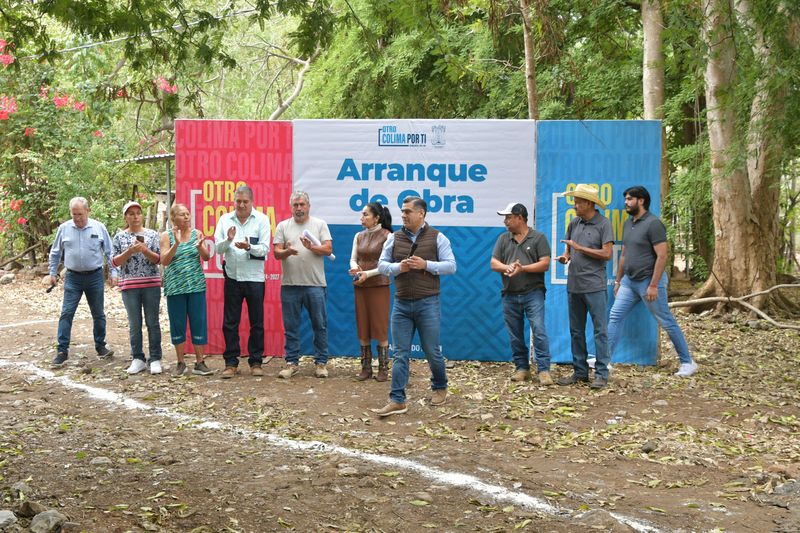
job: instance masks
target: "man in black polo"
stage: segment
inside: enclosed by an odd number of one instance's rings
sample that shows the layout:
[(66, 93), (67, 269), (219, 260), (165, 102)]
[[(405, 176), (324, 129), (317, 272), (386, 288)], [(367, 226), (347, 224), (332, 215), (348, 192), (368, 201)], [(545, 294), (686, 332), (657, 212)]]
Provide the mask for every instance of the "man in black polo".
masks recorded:
[(659, 218), (649, 212), (650, 200), (649, 192), (643, 186), (633, 186), (624, 191), (626, 213), (630, 216), (624, 223), (623, 246), (614, 288), (615, 301), (610, 312), (608, 331), (610, 353), (612, 355), (622, 333), (622, 324), (627, 316), (639, 302), (643, 302), (669, 336), (680, 359), (680, 366), (675, 375), (679, 377), (689, 377), (697, 371), (698, 366), (692, 358), (684, 335), (668, 306), (667, 291), (667, 276), (665, 271), (667, 260), (666, 230)]
[(503, 311), (504, 319), (509, 335), (515, 372), (511, 378), (512, 381), (524, 381), (532, 379), (528, 346), (525, 342), (525, 315), (532, 327), (533, 343), (539, 383), (546, 386), (554, 385), (550, 373), (550, 357), (549, 342), (545, 327), (545, 287), (544, 274), (549, 268), (551, 250), (544, 234), (527, 226), (528, 209), (522, 204), (512, 202), (497, 214), (504, 216), (504, 223), (508, 231), (497, 237), (490, 264), (492, 270), (501, 274)]
[(591, 387), (597, 389), (605, 387), (608, 381), (610, 359), (607, 340), (607, 326), (608, 276), (606, 272), (607, 261), (611, 258), (613, 249), (613, 235), (610, 221), (596, 210), (595, 205), (605, 207), (598, 194), (598, 189), (593, 185), (579, 184), (574, 190), (566, 192), (566, 196), (573, 196), (576, 215), (568, 226), (565, 239), (566, 251), (556, 259), (563, 264), (569, 263), (567, 287), (573, 370), (573, 375), (558, 380), (558, 385), (568, 385), (589, 380), (588, 354), (585, 334), (587, 313), (591, 316), (593, 325), (596, 357), (595, 374)]

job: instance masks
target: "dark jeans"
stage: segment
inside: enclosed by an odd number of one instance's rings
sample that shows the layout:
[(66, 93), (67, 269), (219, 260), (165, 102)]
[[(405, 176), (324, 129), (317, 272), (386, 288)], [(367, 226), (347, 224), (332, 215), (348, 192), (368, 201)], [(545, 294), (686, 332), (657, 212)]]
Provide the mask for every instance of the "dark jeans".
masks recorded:
[(242, 300), (246, 301), (247, 305), (250, 324), (250, 333), (248, 339), (248, 362), (250, 366), (262, 364), (264, 349), (264, 302), (265, 282), (241, 282), (226, 277), (224, 283), (224, 298), (223, 331), (225, 342), (224, 358), (226, 366), (238, 366), (238, 359), (241, 353), (239, 332), (242, 310)]
[(419, 333), (421, 347), (428, 362), (431, 373), (431, 390), (447, 389), (448, 383), (445, 364), (440, 344), (441, 312), (440, 298), (438, 294), (414, 300), (395, 298), (391, 319), (393, 346), (393, 359), (390, 397), (391, 401), (398, 403), (406, 403), (406, 388), (409, 378), (409, 361), (412, 349), (412, 343), (415, 332)]
[(502, 296), (504, 321), (509, 335), (512, 353), (512, 359), (516, 370), (530, 371), (529, 349), (525, 342), (524, 320), (526, 315), (531, 326), (537, 372), (549, 371), (551, 358), (548, 339), (545, 327), (545, 289), (535, 289), (526, 293), (518, 294), (507, 294)]
[(147, 287), (130, 289), (122, 291), (122, 299), (128, 316), (131, 351), (131, 358), (145, 360), (143, 348), (142, 321), (142, 312), (144, 312), (144, 317), (148, 332), (149, 361), (156, 361), (162, 359), (161, 338), (161, 331), (159, 321), (159, 313), (161, 294), (161, 287)]
[(568, 293), (569, 318), (571, 341), (573, 370), (575, 375), (582, 378), (589, 377), (589, 367), (587, 361), (588, 354), (585, 335), (587, 311), (593, 322), (596, 357), (595, 374), (608, 380), (608, 366), (610, 362), (610, 353), (608, 349), (607, 322), (607, 308), (608, 294), (607, 290), (588, 293)]
[(95, 347), (98, 351), (105, 347), (106, 325), (106, 317), (104, 311), (104, 280), (102, 268), (90, 273), (76, 273), (67, 271), (64, 280), (64, 294), (61, 314), (59, 319), (57, 336), (58, 346), (58, 352), (68, 354), (73, 319), (82, 295), (85, 294), (93, 319), (93, 334)]
[(291, 364), (298, 364), (300, 352), (300, 331), (301, 313), (303, 306), (307, 310), (312, 326), (314, 341), (314, 358), (316, 364), (326, 364), (328, 356), (326, 298), (327, 294), (327, 287), (315, 286), (281, 286), (281, 300), (283, 320), (285, 335), (285, 362)]

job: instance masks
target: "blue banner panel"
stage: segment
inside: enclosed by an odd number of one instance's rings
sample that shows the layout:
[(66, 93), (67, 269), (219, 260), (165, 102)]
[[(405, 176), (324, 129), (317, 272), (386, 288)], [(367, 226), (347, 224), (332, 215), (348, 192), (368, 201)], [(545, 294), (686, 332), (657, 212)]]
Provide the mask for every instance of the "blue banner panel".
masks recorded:
[[(572, 197), (566, 197), (562, 194), (581, 183), (598, 185), (601, 197), (608, 207), (600, 212), (611, 221), (615, 241), (613, 259), (608, 263), (609, 293), (609, 311), (613, 300), (613, 283), (620, 253), (623, 224), (627, 217), (624, 207), (623, 191), (634, 184), (647, 187), (652, 199), (651, 210), (658, 215), (660, 200), (661, 123), (657, 121), (539, 121), (537, 127), (536, 228), (546, 235), (551, 245), (553, 261), (547, 277), (546, 324), (553, 361), (561, 363), (572, 362), (566, 285), (568, 272), (566, 267), (553, 259), (564, 252), (565, 246), (562, 242), (569, 221), (576, 216)], [(621, 341), (612, 357), (612, 362), (652, 365), (657, 363), (657, 324), (644, 305), (640, 303), (628, 317)], [(594, 348), (591, 319), (587, 322), (588, 351), (593, 354)]]
[[(499, 275), (490, 271), (489, 266), (492, 248), (497, 237), (504, 229), (501, 223), (503, 217), (497, 216), (498, 227), (471, 227), (435, 226), (450, 239), (458, 267), (455, 275), (441, 277), (442, 324), (441, 335), (443, 353), (446, 358), (456, 360), (511, 361), (510, 347), (502, 316)], [(363, 229), (357, 225), (333, 225), (329, 226), (332, 236), (335, 261), (326, 261), (326, 275), (328, 286), (328, 331), (330, 355), (355, 356), (360, 353), (356, 330), (352, 280), (347, 271), (354, 234)], [(305, 313), (301, 349), (301, 353), (313, 353), (311, 328)], [(416, 337), (412, 347), (412, 357), (424, 357)], [(400, 213), (394, 213), (398, 221)], [(394, 289), (392, 284), (392, 303)], [(389, 340), (391, 345), (391, 329)]]

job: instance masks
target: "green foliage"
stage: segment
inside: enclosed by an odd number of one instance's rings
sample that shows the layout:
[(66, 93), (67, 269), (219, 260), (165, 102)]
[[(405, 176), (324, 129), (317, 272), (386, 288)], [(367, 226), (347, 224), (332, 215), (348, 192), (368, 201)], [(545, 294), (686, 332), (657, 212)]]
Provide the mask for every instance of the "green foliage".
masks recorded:
[(0, 123), (0, 190), (3, 200), (0, 204), (0, 215), (7, 223), (8, 229), (0, 235), (0, 246), (13, 250), (50, 238), (59, 223), (68, 218), (68, 201), (75, 196), (85, 196), (93, 205), (92, 216), (112, 225), (124, 200), (124, 193), (134, 183), (147, 183), (139, 171), (125, 176), (114, 161), (126, 155), (111, 127), (115, 118), (111, 104), (107, 101), (93, 98), (96, 86), (92, 80), (84, 77), (87, 68), (92, 68), (99, 59), (93, 54), (80, 54), (58, 71), (47, 65), (28, 63), (22, 68), (5, 71), (0, 79), (0, 94), (15, 94), (18, 110)]

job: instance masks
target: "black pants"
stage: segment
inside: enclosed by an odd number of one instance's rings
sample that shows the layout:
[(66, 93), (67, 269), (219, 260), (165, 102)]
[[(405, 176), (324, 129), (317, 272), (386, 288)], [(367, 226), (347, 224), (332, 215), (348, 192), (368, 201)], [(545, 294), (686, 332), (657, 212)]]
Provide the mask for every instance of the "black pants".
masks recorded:
[(265, 282), (242, 282), (231, 279), (226, 276), (224, 283), (224, 299), (223, 332), (226, 347), (223, 355), (227, 366), (238, 366), (238, 360), (241, 353), (240, 347), (239, 328), (242, 311), (242, 300), (246, 301), (250, 325), (250, 332), (248, 340), (248, 362), (250, 366), (262, 364), (264, 349), (264, 308)]

